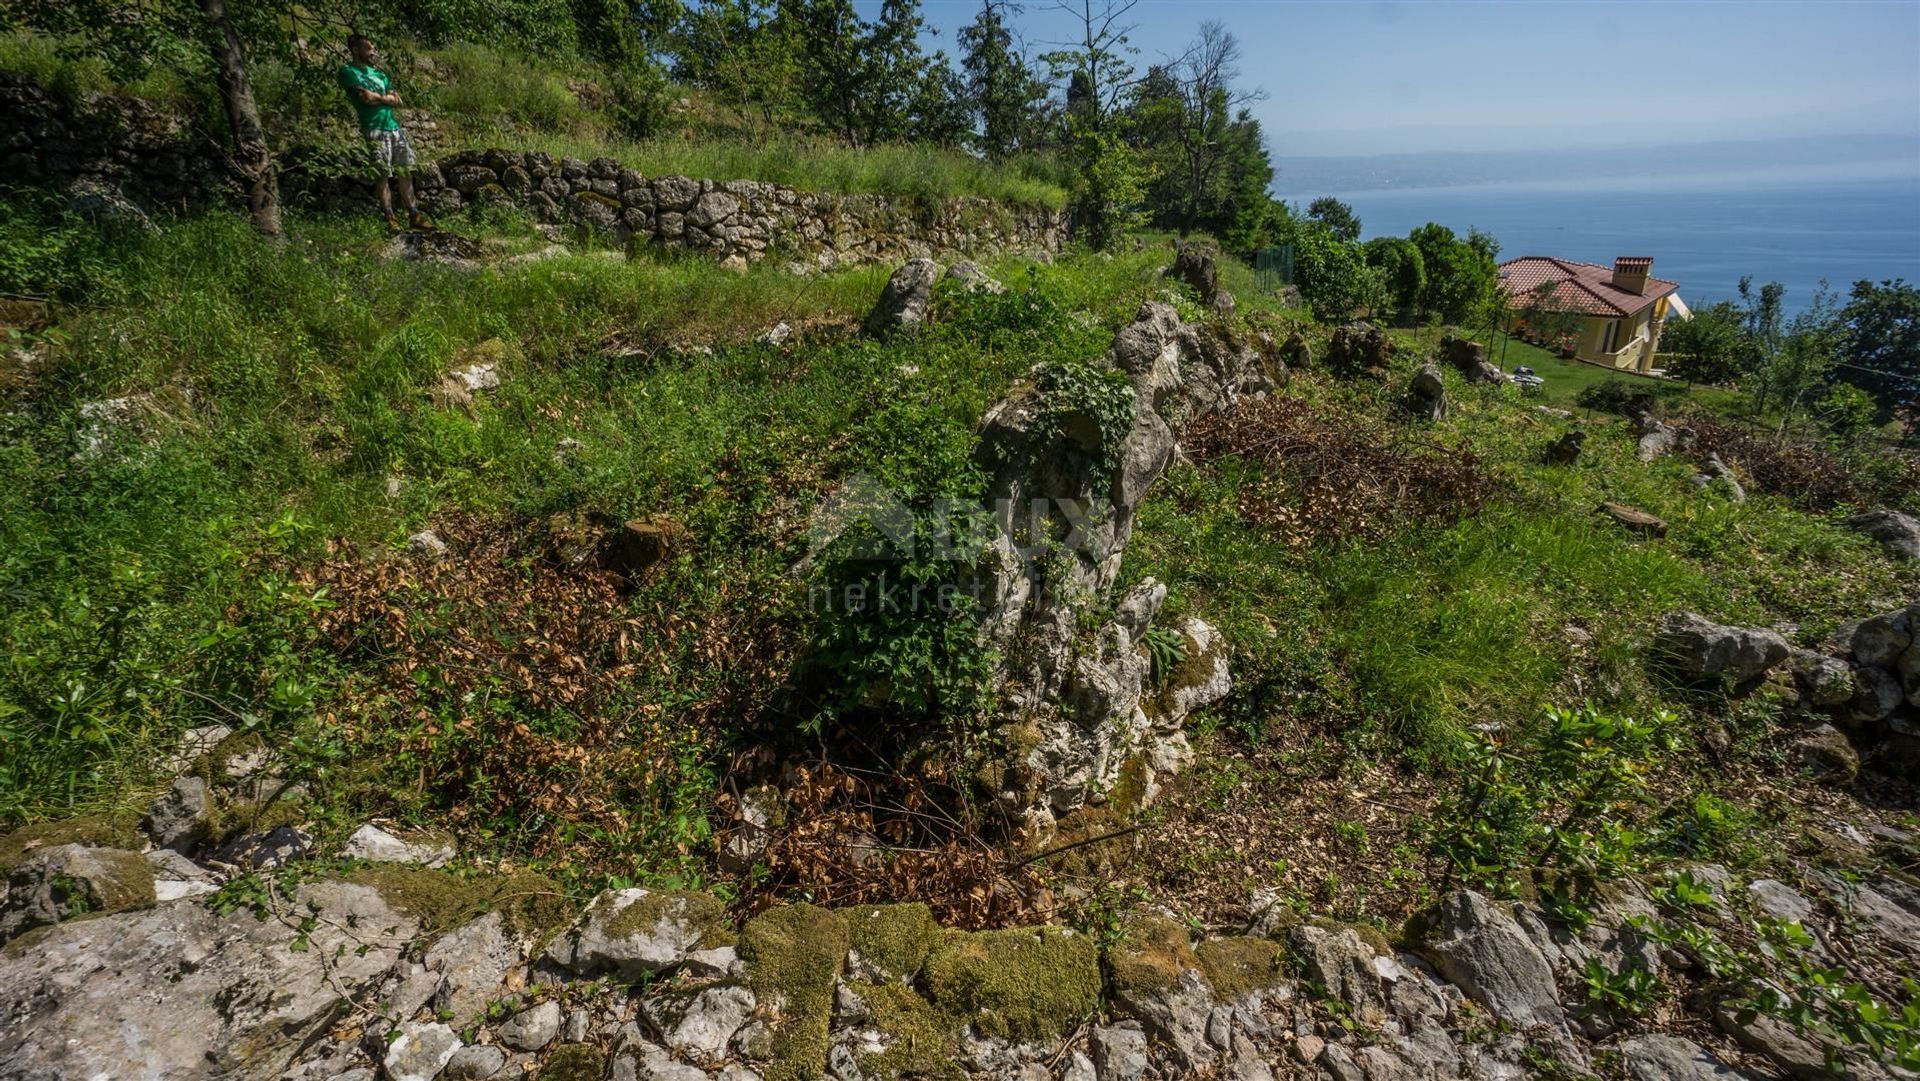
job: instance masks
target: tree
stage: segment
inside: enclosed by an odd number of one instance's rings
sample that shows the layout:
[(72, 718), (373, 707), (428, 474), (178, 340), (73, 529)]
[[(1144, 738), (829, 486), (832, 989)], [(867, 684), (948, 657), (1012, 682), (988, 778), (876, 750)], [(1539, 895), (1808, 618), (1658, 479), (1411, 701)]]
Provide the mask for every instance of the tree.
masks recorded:
[(1420, 250), (1427, 278), (1421, 301), (1423, 310), (1438, 313), (1445, 321), (1457, 323), (1468, 320), (1498, 286), (1498, 272), (1494, 260), (1499, 246), (1490, 235), (1475, 231), (1463, 242), (1447, 227), (1433, 222), (1413, 230), (1408, 239)]
[(1251, 155), (1257, 155), (1266, 175), (1263, 182), (1271, 180), (1271, 166), (1260, 143), (1257, 124), (1244, 106), (1263, 97), (1263, 91), (1236, 86), (1240, 53), (1237, 39), (1218, 20), (1203, 21), (1197, 37), (1182, 55), (1152, 70), (1137, 94), (1139, 121), (1148, 133), (1148, 142), (1167, 146), (1171, 159), (1165, 173), (1160, 202), (1173, 210), (1173, 219), (1183, 237), (1200, 226), (1213, 207), (1224, 202), (1236, 157), (1243, 166)]
[(232, 145), (231, 162), (246, 192), (252, 224), (264, 236), (279, 237), (282, 233), (276, 172), (250, 79), (250, 55), (262, 52), (289, 66), (298, 68), (302, 52), (294, 37), (301, 27), (328, 20), (325, 3), (295, 4), (290, 0), (263, 0), (230, 14), (223, 0), (153, 0), (131, 8), (114, 0), (72, 0), (51, 4), (41, 0), (0, 0), (0, 25), (40, 31), (59, 39), (63, 52), (97, 57), (120, 76), (129, 79), (162, 65), (196, 76), (210, 70), (219, 91)]
[[(1426, 284), (1425, 265), (1420, 249), (1406, 238), (1377, 237), (1362, 246), (1363, 256), (1368, 265), (1379, 271), (1392, 303), (1402, 313), (1416, 312)], [(1358, 232), (1356, 221), (1354, 233)]]
[(984, 0), (976, 20), (958, 31), (967, 93), (976, 104), (979, 117), (979, 149), (990, 159), (1001, 160), (1028, 146), (1034, 140), (1046, 90), (1044, 82), (1037, 78), (1017, 48), (1006, 17), (1021, 10), (1005, 0)]
[(1737, 382), (1758, 367), (1761, 357), (1749, 333), (1745, 310), (1732, 301), (1721, 301), (1695, 311), (1691, 319), (1676, 321), (1664, 329), (1661, 340), (1662, 351), (1674, 354), (1667, 366), (1669, 376), (1691, 382), (1720, 385)]
[(1324, 196), (1313, 201), (1308, 207), (1307, 216), (1325, 225), (1336, 238), (1348, 242), (1359, 241), (1363, 225), (1351, 206), (1331, 196)]
[(1055, 7), (1076, 19), (1082, 31), (1078, 41), (1064, 42), (1041, 58), (1057, 80), (1066, 81), (1062, 139), (1075, 171), (1073, 209), (1078, 225), (1094, 248), (1106, 248), (1127, 227), (1138, 220), (1148, 173), (1131, 145), (1127, 142), (1115, 115), (1116, 107), (1132, 83), (1130, 25), (1121, 22), (1139, 0), (1061, 0)]
[(1756, 412), (1764, 412), (1770, 406), (1780, 411), (1779, 433), (1783, 438), (1794, 418), (1816, 398), (1828, 382), (1836, 362), (1840, 330), (1832, 295), (1823, 282), (1810, 305), (1788, 322), (1778, 338), (1778, 347), (1764, 353), (1764, 358), (1751, 379)]
[(1359, 311), (1373, 311), (1386, 307), (1391, 300), (1383, 272), (1366, 264), (1359, 247), (1339, 239), (1323, 224), (1304, 224), (1295, 234), (1295, 284), (1316, 318), (1327, 320), (1344, 319)]
[(1854, 283), (1847, 303), (1839, 314), (1840, 325), (1838, 377), (1873, 396), (1877, 419), (1883, 421), (1897, 413), (1904, 413), (1920, 423), (1920, 288), (1906, 283), (1903, 278), (1877, 283), (1864, 280)]

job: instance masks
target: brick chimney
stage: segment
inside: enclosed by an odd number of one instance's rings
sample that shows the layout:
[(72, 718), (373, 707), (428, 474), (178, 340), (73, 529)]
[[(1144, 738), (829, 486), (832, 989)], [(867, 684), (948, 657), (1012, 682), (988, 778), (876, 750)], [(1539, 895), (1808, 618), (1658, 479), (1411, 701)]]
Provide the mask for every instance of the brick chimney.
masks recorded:
[(1617, 289), (1638, 295), (1643, 294), (1650, 274), (1653, 261), (1651, 257), (1617, 257), (1614, 264), (1611, 284)]

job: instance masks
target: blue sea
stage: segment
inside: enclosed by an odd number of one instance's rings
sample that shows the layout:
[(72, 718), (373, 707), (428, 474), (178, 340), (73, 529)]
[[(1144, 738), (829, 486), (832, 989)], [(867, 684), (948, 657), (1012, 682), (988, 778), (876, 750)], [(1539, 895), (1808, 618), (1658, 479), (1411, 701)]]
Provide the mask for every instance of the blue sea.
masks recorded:
[[(1554, 256), (1609, 265), (1617, 255), (1653, 256), (1655, 276), (1679, 282), (1681, 298), (1692, 307), (1735, 296), (1741, 276), (1784, 283), (1789, 312), (1806, 306), (1824, 278), (1842, 298), (1855, 280), (1901, 278), (1920, 284), (1920, 170), (1902, 162), (1893, 166), (1843, 173), (1827, 169), (1777, 170), (1739, 175), (1398, 189), (1335, 193), (1361, 217), (1364, 236), (1400, 235), (1433, 220), (1463, 233), (1472, 225), (1497, 236), (1503, 259), (1526, 255)], [(1286, 197), (1303, 205), (1318, 194)]]

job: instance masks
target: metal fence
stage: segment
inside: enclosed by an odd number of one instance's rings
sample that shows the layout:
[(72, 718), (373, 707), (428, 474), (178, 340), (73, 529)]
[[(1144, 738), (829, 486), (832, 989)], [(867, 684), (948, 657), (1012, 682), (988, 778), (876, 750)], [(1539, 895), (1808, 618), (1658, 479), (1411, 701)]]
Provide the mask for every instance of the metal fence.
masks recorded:
[(1255, 251), (1254, 266), (1257, 284), (1263, 290), (1272, 291), (1293, 284), (1294, 266), (1294, 252), (1292, 244), (1260, 248)]

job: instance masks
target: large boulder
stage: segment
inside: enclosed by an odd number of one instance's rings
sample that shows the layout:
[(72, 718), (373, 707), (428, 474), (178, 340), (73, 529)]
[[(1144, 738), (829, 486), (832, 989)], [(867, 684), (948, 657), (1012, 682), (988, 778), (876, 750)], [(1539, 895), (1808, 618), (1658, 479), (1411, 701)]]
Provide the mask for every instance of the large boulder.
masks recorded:
[(213, 801), (206, 781), (198, 776), (184, 775), (174, 779), (167, 791), (153, 802), (143, 822), (145, 829), (157, 847), (190, 852), (208, 837), (213, 809)]
[(1624, 1040), (1615, 1047), (1626, 1075), (1632, 1081), (1740, 1081), (1746, 1076), (1728, 1066), (1703, 1048), (1688, 1040), (1664, 1034), (1647, 1034)]
[(933, 288), (940, 272), (940, 266), (931, 259), (920, 258), (907, 261), (891, 275), (878, 300), (865, 321), (866, 331), (878, 337), (917, 326), (925, 320), (931, 302)]
[(1235, 308), (1235, 299), (1232, 293), (1222, 288), (1218, 268), (1218, 253), (1210, 247), (1184, 242), (1178, 245), (1174, 262), (1166, 271), (1167, 276), (1177, 279), (1193, 289), (1202, 301), (1217, 311), (1230, 312)]
[(1891, 556), (1908, 560), (1920, 560), (1920, 520), (1890, 508), (1853, 515), (1846, 519), (1846, 526), (1879, 542)]
[(390, 906), (373, 887), (335, 881), (313, 882), (269, 905), (263, 917), (243, 907), (221, 917), (199, 903), (183, 902), (64, 923), (0, 953), (0, 1013), (7, 1037), (0, 1040), (0, 1078), (140, 1078), (168, 1081), (220, 1077), (277, 1078), (298, 1049), (336, 1020), (341, 1009), (391, 969), (419, 928), (413, 918)]
[(1500, 368), (1489, 361), (1485, 345), (1467, 338), (1449, 334), (1443, 337), (1439, 345), (1439, 354), (1442, 361), (1463, 374), (1468, 381), (1499, 385), (1508, 382), (1507, 377)]
[(1694, 444), (1695, 434), (1691, 428), (1672, 426), (1661, 421), (1649, 413), (1642, 412), (1635, 418), (1641, 433), (1637, 445), (1637, 457), (1643, 462), (1650, 462), (1670, 452), (1686, 450)]
[(1682, 611), (1669, 614), (1663, 620), (1653, 642), (1652, 655), (1663, 668), (1687, 681), (1698, 682), (1722, 679), (1739, 685), (1759, 676), (1787, 659), (1792, 649), (1779, 633), (1763, 628), (1743, 628), (1717, 624), (1693, 612)]

